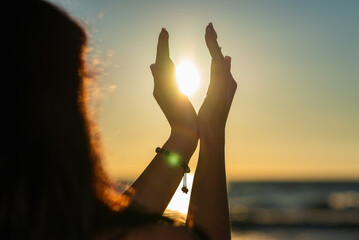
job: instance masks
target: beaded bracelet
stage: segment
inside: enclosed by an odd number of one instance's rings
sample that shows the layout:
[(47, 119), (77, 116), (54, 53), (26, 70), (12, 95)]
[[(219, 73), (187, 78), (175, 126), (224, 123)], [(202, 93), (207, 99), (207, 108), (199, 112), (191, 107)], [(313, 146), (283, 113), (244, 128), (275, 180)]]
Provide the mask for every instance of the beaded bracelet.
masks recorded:
[(177, 167), (177, 166), (181, 165), (184, 171), (183, 182), (183, 186), (181, 189), (183, 192), (187, 194), (188, 190), (187, 185), (187, 173), (191, 172), (189, 167), (181, 158), (178, 154), (170, 152), (162, 148), (158, 147), (157, 147), (155, 151), (158, 153), (164, 154), (166, 162), (171, 166)]

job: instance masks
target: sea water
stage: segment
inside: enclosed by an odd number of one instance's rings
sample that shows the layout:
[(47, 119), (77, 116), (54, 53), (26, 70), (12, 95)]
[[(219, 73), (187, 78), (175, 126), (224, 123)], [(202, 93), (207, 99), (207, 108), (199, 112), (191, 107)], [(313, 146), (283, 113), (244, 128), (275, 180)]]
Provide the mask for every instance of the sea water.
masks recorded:
[(335, 239), (346, 240), (359, 240), (359, 182), (230, 182), (228, 186), (230, 210), (232, 225), (232, 237), (236, 240), (329, 240)]

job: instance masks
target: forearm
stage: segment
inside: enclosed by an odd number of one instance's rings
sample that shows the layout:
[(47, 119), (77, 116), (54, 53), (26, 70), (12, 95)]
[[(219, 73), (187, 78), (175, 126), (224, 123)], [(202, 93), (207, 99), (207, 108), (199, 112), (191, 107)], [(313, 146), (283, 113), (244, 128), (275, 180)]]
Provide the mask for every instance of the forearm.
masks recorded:
[(195, 174), (193, 186), (187, 221), (187, 223), (190, 227), (194, 226), (204, 231), (213, 239), (230, 239), (230, 225), (227, 192), (225, 166), (225, 160), (224, 145), (225, 141), (224, 134), (224, 130), (213, 131), (213, 129), (207, 129), (200, 132), (200, 147), (199, 160)]
[[(179, 184), (183, 175), (183, 168), (180, 166), (174, 167), (167, 164), (164, 158), (164, 154), (157, 154), (155, 157), (144, 171), (131, 187), (133, 192), (132, 207), (138, 208), (147, 212), (162, 214), (167, 206)], [(170, 137), (162, 147), (172, 153), (178, 154), (185, 163), (188, 163), (197, 146), (198, 140), (198, 134), (196, 131), (179, 129), (180, 130), (172, 130)]]

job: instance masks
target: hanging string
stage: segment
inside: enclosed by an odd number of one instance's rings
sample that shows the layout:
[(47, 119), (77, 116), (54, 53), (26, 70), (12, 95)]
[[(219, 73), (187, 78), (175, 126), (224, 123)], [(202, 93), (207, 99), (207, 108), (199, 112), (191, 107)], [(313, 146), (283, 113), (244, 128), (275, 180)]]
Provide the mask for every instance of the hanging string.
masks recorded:
[(191, 172), (189, 167), (181, 158), (178, 154), (170, 152), (162, 148), (158, 147), (157, 147), (155, 151), (158, 153), (164, 154), (166, 162), (171, 166), (173, 167), (182, 166), (184, 172), (183, 181), (183, 186), (181, 189), (183, 192), (187, 194), (188, 193), (187, 182), (187, 173)]
[(181, 188), (182, 192), (186, 193), (187, 194), (188, 193), (187, 182), (187, 174), (185, 171), (183, 178), (183, 187)]

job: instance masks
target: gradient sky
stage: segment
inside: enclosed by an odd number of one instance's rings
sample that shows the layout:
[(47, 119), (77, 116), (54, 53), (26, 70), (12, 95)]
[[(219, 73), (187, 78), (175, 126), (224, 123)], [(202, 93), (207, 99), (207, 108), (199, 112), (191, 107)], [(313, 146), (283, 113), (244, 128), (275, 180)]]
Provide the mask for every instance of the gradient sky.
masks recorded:
[[(102, 137), (103, 156), (106, 169), (113, 178), (134, 179), (141, 173), (154, 156), (154, 149), (163, 144), (169, 135), (170, 129), (164, 116), (152, 96), (153, 82), (149, 66), (155, 59), (157, 36), (163, 26), (169, 31), (171, 57), (175, 64), (186, 59), (192, 60), (200, 72), (201, 80), (200, 89), (191, 99), (196, 109), (201, 105), (208, 85), (210, 60), (204, 41), (205, 26), (212, 21), (217, 31), (224, 54), (232, 56), (232, 72), (239, 85), (232, 107), (226, 129), (226, 150), (227, 172), (229, 180), (298, 180), (359, 179), (359, 1), (301, 0), (294, 1), (286, 0), (241, 1), (237, 0), (187, 1), (147, 1), (83, 0), (65, 1), (53, 0), (62, 6), (85, 27), (89, 37), (89, 68), (94, 74), (92, 106)], [(191, 161), (190, 166), (195, 168), (198, 150)]]

